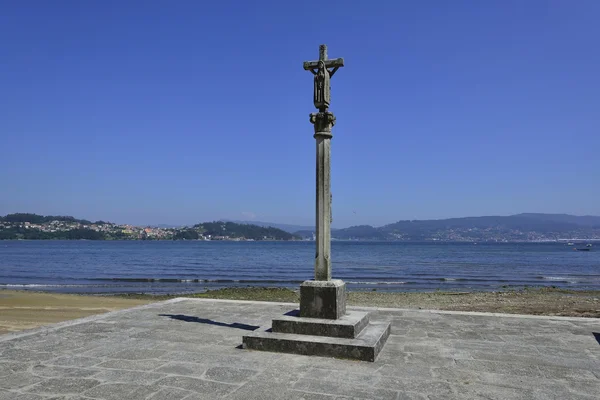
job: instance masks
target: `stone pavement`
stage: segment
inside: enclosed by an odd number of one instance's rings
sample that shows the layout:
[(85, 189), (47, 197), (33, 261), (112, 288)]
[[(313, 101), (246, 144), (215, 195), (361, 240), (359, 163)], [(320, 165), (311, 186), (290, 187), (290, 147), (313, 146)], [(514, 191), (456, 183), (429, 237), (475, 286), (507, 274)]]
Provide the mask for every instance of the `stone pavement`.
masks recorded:
[(392, 335), (375, 363), (251, 351), (238, 348), (245, 333), (296, 307), (291, 304), (195, 299), (177, 299), (68, 322), (31, 331), (0, 336), (0, 400), (85, 399), (125, 400), (266, 399), (552, 399), (598, 399), (600, 392), (600, 319), (515, 316), (471, 313), (389, 309), (375, 311), (371, 319), (392, 322)]

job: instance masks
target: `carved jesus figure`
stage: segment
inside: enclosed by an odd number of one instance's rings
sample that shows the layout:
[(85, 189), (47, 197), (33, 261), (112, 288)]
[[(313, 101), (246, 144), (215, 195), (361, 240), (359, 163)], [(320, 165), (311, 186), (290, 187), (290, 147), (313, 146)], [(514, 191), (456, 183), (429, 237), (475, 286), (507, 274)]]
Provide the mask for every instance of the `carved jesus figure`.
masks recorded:
[(330, 73), (326, 67), (324, 61), (319, 61), (318, 66), (318, 70), (314, 77), (314, 106), (318, 109), (323, 112), (329, 107), (330, 101)]

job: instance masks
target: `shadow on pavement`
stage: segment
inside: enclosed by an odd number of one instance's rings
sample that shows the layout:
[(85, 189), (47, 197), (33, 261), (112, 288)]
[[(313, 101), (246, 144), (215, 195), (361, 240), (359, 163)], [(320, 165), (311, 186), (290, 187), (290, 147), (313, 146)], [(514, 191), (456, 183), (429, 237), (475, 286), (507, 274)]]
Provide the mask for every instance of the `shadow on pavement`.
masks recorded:
[(600, 343), (600, 333), (596, 332), (593, 332), (593, 334), (595, 338), (598, 343), (599, 345)]
[(230, 323), (230, 324), (197, 317), (184, 315), (180, 314), (159, 314), (159, 316), (164, 317), (168, 317), (172, 319), (188, 322), (200, 323), (219, 326), (239, 329), (253, 331), (259, 328), (259, 326), (256, 326), (238, 323)]

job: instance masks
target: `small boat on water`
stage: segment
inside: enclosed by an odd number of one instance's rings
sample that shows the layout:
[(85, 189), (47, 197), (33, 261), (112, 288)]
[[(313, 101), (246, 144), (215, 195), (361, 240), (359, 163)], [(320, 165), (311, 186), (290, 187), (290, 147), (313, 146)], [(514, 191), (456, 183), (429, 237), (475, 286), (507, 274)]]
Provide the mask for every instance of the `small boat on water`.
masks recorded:
[(592, 247), (592, 245), (593, 244), (590, 243), (586, 244), (586, 247)]
[(574, 248), (575, 251), (589, 251), (592, 249), (588, 247), (583, 247), (585, 248)]

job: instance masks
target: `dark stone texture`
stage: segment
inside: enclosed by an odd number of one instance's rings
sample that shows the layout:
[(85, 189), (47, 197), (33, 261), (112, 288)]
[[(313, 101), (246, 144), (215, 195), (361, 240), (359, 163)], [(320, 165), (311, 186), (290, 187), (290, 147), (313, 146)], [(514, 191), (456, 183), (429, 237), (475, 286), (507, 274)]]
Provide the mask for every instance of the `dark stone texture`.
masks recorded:
[(300, 317), (308, 318), (337, 319), (346, 314), (346, 288), (345, 283), (341, 280), (319, 281), (309, 280), (302, 283), (300, 287)]
[(320, 336), (325, 336), (351, 339), (356, 338), (367, 325), (369, 321), (368, 312), (350, 311), (338, 319), (330, 319), (308, 318), (299, 317), (299, 310), (294, 310), (296, 311), (272, 320), (272, 331), (279, 333), (287, 333)]
[(243, 337), (243, 346), (248, 349), (266, 351), (340, 358), (368, 361), (375, 361), (390, 333), (390, 323), (371, 323), (354, 339), (335, 338), (322, 336), (303, 335), (273, 332), (260, 330)]

